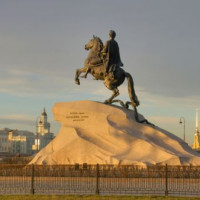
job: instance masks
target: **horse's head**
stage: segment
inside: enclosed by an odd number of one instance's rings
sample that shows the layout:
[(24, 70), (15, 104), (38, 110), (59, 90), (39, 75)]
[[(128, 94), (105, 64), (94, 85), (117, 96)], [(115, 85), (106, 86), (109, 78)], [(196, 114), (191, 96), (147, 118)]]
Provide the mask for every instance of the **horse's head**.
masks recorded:
[(103, 44), (100, 38), (99, 38), (95, 36), (93, 36), (93, 38), (85, 45), (85, 49), (87, 50), (92, 49), (99, 52), (103, 49)]

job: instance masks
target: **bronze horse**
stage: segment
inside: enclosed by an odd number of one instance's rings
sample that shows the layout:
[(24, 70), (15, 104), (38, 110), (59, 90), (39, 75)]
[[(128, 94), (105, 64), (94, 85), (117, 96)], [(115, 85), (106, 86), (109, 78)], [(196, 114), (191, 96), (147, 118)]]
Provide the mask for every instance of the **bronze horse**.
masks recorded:
[[(86, 73), (80, 77), (85, 78), (86, 78), (88, 73), (90, 73), (96, 80), (100, 80), (104, 81), (104, 85), (109, 89), (113, 91), (113, 92), (112, 96), (104, 101), (104, 103), (109, 104), (111, 104), (115, 102), (119, 102), (122, 106), (128, 108), (130, 104), (131, 105), (135, 111), (135, 113), (136, 121), (141, 122), (149, 122), (146, 120), (139, 120), (137, 111), (136, 107), (139, 106), (139, 102), (134, 89), (134, 83), (132, 77), (129, 73), (124, 71), (123, 69), (119, 67), (115, 67), (113, 72), (111, 72), (106, 75), (106, 71), (105, 58), (102, 58), (101, 52), (103, 48), (103, 44), (100, 38), (93, 36), (93, 38), (85, 45), (85, 49), (90, 51), (88, 56), (86, 60), (85, 59), (84, 67), (76, 71), (75, 79), (75, 83), (79, 85), (80, 85), (80, 82), (79, 77), (82, 73)], [(131, 100), (124, 103), (123, 101), (119, 100), (114, 100), (114, 98), (118, 96), (119, 92), (118, 87), (124, 82), (125, 78), (127, 79), (128, 83), (128, 91), (130, 99)]]

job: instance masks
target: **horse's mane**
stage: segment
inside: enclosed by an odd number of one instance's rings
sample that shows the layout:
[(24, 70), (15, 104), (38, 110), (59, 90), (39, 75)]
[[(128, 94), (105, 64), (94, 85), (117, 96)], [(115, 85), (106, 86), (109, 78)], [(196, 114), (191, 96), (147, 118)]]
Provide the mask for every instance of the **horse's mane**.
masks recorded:
[(98, 37), (96, 36), (93, 38), (97, 40), (99, 44), (98, 49), (98, 51), (102, 51), (103, 47), (103, 43), (101, 39)]

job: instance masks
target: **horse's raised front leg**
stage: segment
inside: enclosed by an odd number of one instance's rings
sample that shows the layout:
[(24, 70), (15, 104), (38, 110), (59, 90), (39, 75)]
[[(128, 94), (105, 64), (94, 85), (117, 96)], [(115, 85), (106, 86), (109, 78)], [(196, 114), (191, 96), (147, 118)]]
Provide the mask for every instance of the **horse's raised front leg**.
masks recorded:
[(80, 69), (78, 69), (76, 70), (75, 79), (75, 83), (79, 85), (80, 85), (80, 82), (79, 77), (81, 73), (86, 71), (85, 67), (84, 67)]

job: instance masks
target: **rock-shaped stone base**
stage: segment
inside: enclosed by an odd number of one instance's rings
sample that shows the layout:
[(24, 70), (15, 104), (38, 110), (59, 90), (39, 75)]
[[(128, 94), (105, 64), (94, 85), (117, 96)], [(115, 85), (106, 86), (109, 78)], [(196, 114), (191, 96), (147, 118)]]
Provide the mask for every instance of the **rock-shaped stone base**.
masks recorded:
[[(136, 123), (133, 110), (128, 110), (124, 108), (112, 105), (107, 105), (102, 103), (91, 101), (76, 101), (74, 102), (70, 102), (56, 103), (53, 108), (54, 119), (61, 122), (62, 126), (60, 131), (56, 138), (37, 154), (31, 162), (37, 164), (73, 164), (77, 163), (98, 164), (125, 164), (148, 165), (162, 164), (177, 165), (200, 165), (200, 156), (194, 151), (182, 140), (176, 136), (158, 127), (153, 127), (149, 125)], [(143, 116), (139, 115), (142, 120)]]

